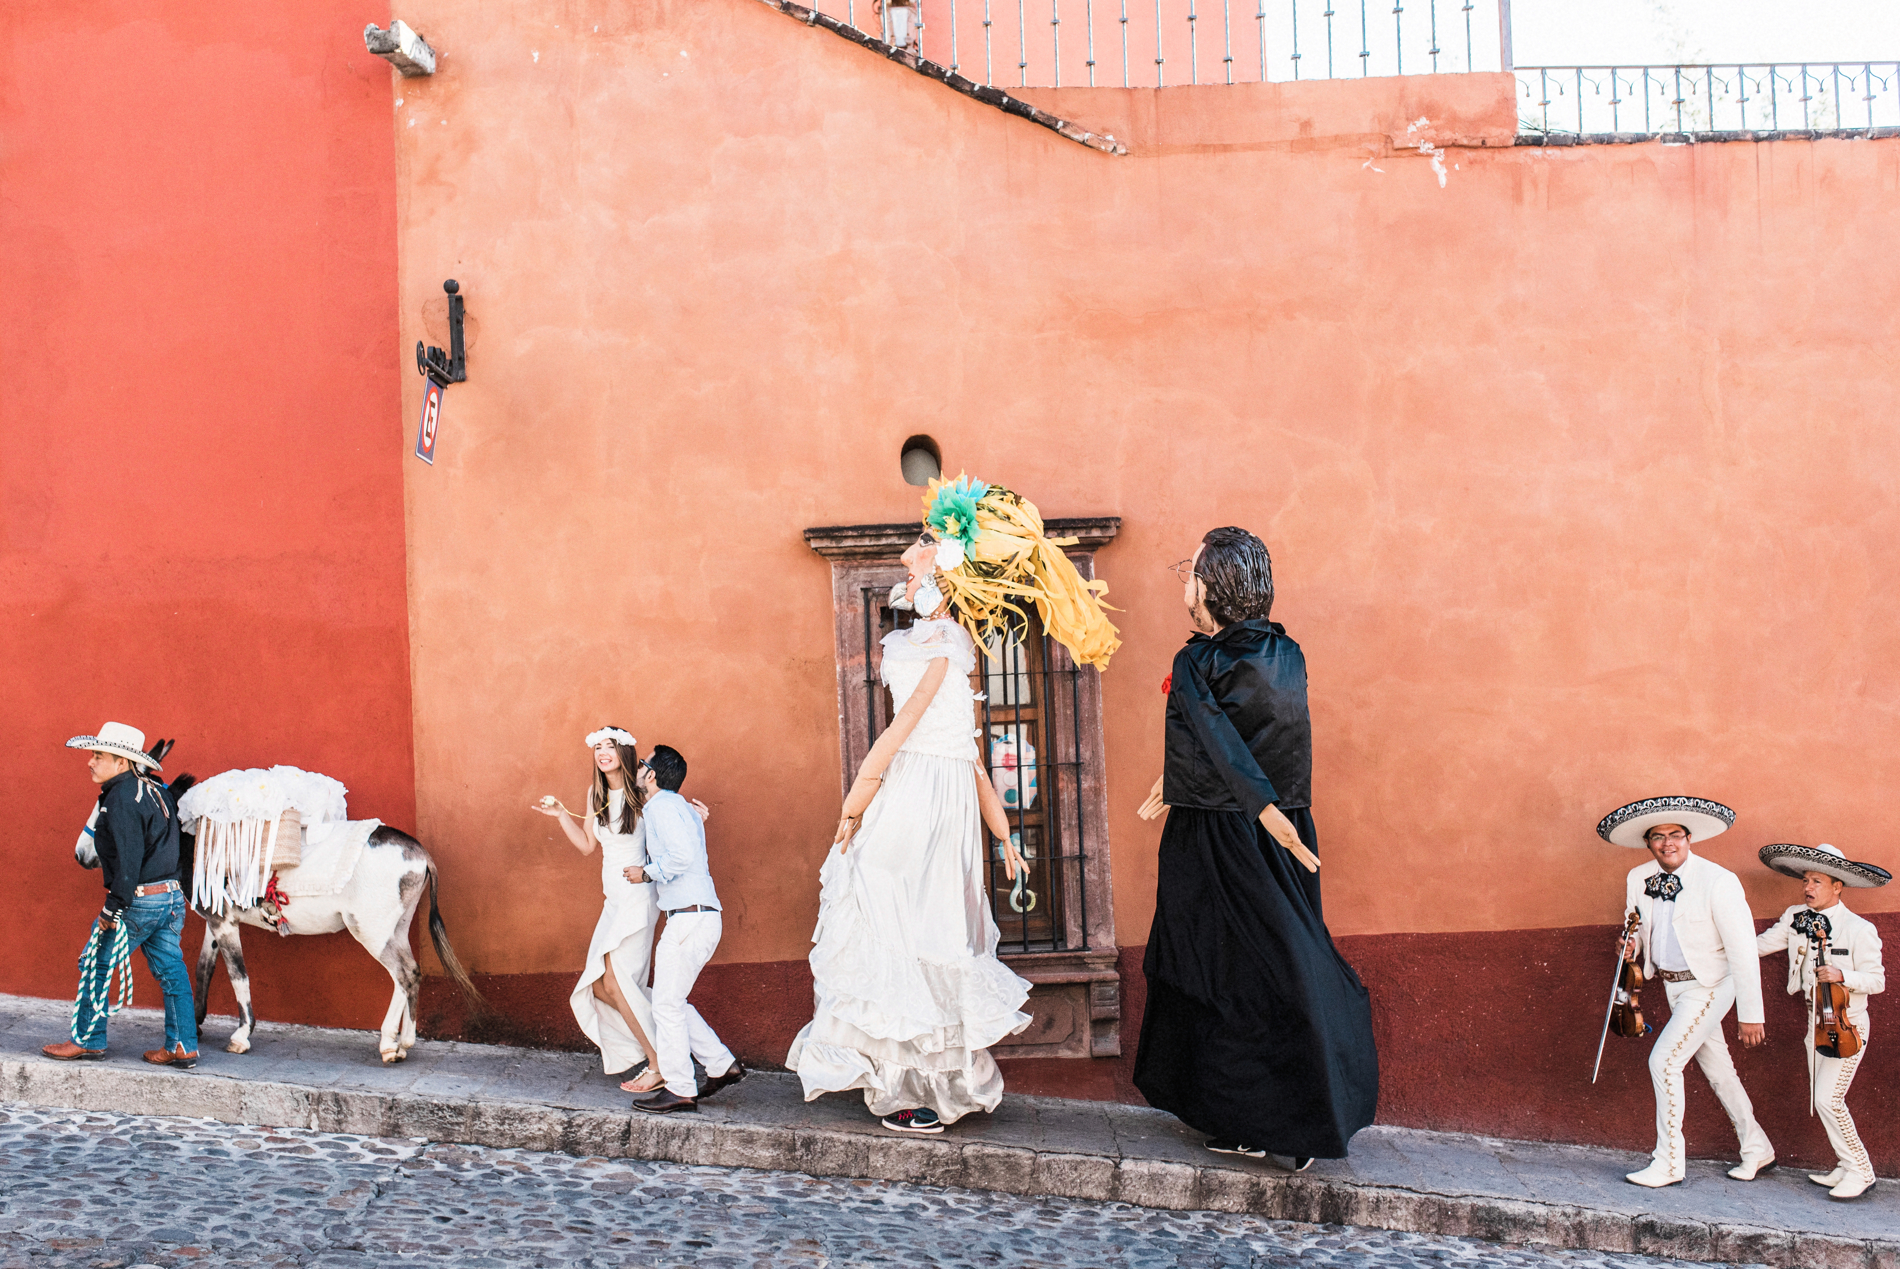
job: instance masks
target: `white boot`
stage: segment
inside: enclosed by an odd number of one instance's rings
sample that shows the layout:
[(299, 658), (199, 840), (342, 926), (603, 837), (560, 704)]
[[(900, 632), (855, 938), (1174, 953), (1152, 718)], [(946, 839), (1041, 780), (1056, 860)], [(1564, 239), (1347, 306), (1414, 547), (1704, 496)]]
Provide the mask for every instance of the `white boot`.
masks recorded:
[(1812, 1182), (1825, 1188), (1831, 1189), (1841, 1183), (1846, 1178), (1846, 1168), (1842, 1165), (1838, 1165), (1834, 1170), (1826, 1174), (1808, 1174), (1808, 1179)]
[(1626, 1175), (1626, 1180), (1634, 1184), (1651, 1188), (1659, 1188), (1680, 1183), (1685, 1179), (1683, 1174), (1670, 1172), (1661, 1162), (1653, 1162), (1647, 1168)]
[(1776, 1166), (1775, 1157), (1771, 1155), (1765, 1159), (1754, 1161), (1745, 1159), (1736, 1167), (1728, 1170), (1727, 1176), (1742, 1181), (1752, 1181), (1763, 1172), (1772, 1169)]
[(1849, 1173), (1840, 1183), (1829, 1190), (1830, 1197), (1837, 1199), (1850, 1199), (1857, 1198), (1874, 1187), (1876, 1178)]

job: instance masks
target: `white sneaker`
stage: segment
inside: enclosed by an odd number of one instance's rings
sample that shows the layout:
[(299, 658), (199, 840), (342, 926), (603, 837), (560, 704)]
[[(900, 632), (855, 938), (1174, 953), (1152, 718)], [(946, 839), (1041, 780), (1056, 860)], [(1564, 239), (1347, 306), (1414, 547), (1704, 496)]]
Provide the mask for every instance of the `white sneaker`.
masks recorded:
[(1848, 1174), (1840, 1183), (1829, 1190), (1830, 1197), (1837, 1199), (1850, 1199), (1857, 1198), (1874, 1187), (1876, 1183), (1875, 1178), (1862, 1176), (1855, 1174)]
[(1846, 1178), (1846, 1171), (1844, 1166), (1837, 1166), (1834, 1170), (1826, 1174), (1808, 1174), (1808, 1179), (1812, 1182), (1825, 1188), (1831, 1189), (1840, 1184)]
[(1776, 1168), (1776, 1161), (1773, 1155), (1763, 1160), (1757, 1161), (1744, 1160), (1734, 1168), (1728, 1170), (1727, 1176), (1740, 1181), (1752, 1181), (1763, 1172)]
[(1649, 1167), (1626, 1175), (1626, 1180), (1634, 1184), (1651, 1188), (1660, 1188), (1681, 1183), (1684, 1179), (1684, 1175), (1671, 1173), (1662, 1163), (1652, 1163)]

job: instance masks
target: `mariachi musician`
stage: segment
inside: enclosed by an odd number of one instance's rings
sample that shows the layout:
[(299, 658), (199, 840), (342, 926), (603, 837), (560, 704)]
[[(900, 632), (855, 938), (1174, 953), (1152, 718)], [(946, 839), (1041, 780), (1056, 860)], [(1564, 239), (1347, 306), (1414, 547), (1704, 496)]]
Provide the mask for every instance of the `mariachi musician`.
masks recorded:
[(1733, 825), (1735, 812), (1722, 804), (1699, 798), (1675, 796), (1646, 799), (1615, 810), (1598, 824), (1598, 834), (1612, 844), (1648, 850), (1653, 858), (1628, 873), (1625, 908), (1640, 917), (1636, 933), (1623, 947), (1625, 958), (1641, 962), (1645, 977), (1664, 981), (1670, 1012), (1648, 1060), (1656, 1099), (1657, 1144), (1650, 1165), (1625, 1179), (1653, 1189), (1685, 1180), (1684, 1071), (1691, 1058), (1698, 1062), (1737, 1131), (1742, 1161), (1727, 1175), (1746, 1182), (1774, 1163), (1774, 1149), (1755, 1117), (1728, 1050), (1720, 1024), (1732, 1006), (1737, 1013), (1741, 1043), (1752, 1048), (1764, 1042), (1764, 1011), (1753, 919), (1737, 875), (1693, 853), (1690, 845), (1720, 834)]
[[(1803, 1044), (1807, 1059), (1811, 1110), (1819, 1112), (1839, 1165), (1827, 1174), (1809, 1174), (1810, 1180), (1827, 1188), (1836, 1199), (1858, 1198), (1876, 1184), (1870, 1158), (1844, 1101), (1865, 1050), (1868, 1032), (1868, 997), (1885, 989), (1881, 939), (1874, 925), (1841, 903), (1843, 887), (1870, 888), (1886, 885), (1892, 874), (1874, 865), (1847, 860), (1837, 847), (1824, 843), (1814, 848), (1791, 844), (1768, 845), (1759, 852), (1763, 865), (1803, 882), (1805, 902), (1793, 905), (1756, 942), (1761, 956), (1786, 949), (1789, 957), (1788, 994), (1804, 993), (1809, 1004), (1809, 1033)], [(1818, 984), (1839, 983), (1849, 995), (1844, 1022), (1855, 1030), (1858, 1046), (1846, 1057), (1819, 1052), (1813, 1039)]]

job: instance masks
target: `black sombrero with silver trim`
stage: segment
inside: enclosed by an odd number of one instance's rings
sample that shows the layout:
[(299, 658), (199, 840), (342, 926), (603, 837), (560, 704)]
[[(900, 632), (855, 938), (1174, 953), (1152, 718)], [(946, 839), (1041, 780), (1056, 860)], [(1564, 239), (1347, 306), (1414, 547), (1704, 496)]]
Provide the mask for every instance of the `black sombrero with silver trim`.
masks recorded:
[(1893, 878), (1890, 872), (1875, 865), (1849, 860), (1834, 845), (1823, 843), (1813, 848), (1791, 843), (1778, 843), (1765, 846), (1759, 852), (1760, 861), (1769, 868), (1798, 880), (1808, 871), (1818, 871), (1842, 881), (1850, 887), (1873, 888), (1884, 886)]
[(1645, 848), (1644, 834), (1655, 825), (1672, 823), (1682, 825), (1689, 833), (1692, 841), (1698, 842), (1725, 832), (1734, 824), (1736, 814), (1730, 807), (1707, 799), (1679, 795), (1649, 798), (1623, 806), (1605, 816), (1597, 826), (1598, 835), (1612, 844), (1635, 848)]

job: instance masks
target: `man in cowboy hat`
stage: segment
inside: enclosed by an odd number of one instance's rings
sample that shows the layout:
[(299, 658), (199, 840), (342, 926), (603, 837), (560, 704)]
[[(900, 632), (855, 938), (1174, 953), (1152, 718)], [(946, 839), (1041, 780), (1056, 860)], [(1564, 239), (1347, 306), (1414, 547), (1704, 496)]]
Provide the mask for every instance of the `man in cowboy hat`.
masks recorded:
[[(1839, 1162), (1833, 1172), (1808, 1175), (1837, 1199), (1856, 1199), (1874, 1186), (1876, 1174), (1844, 1100), (1865, 1051), (1868, 1028), (1867, 999), (1885, 989), (1880, 936), (1872, 923), (1849, 910), (1840, 900), (1844, 887), (1869, 888), (1886, 885), (1892, 874), (1874, 865), (1847, 860), (1837, 847), (1824, 843), (1815, 848), (1783, 843), (1762, 847), (1759, 859), (1769, 868), (1802, 881), (1805, 901), (1789, 907), (1775, 924), (1757, 938), (1757, 948), (1761, 956), (1786, 949), (1789, 955), (1788, 994), (1804, 993), (1809, 1003), (1811, 1035), (1817, 982), (1842, 983), (1850, 993), (1846, 1021), (1858, 1029), (1863, 1045), (1846, 1059), (1822, 1054), (1804, 1037), (1812, 1107), (1818, 1111)], [(1827, 964), (1818, 963), (1821, 938), (1827, 941)]]
[(1753, 1048), (1765, 1040), (1763, 1001), (1753, 919), (1737, 875), (1692, 853), (1691, 843), (1718, 835), (1734, 823), (1732, 809), (1698, 797), (1660, 797), (1621, 807), (1598, 823), (1599, 835), (1616, 845), (1648, 849), (1653, 858), (1627, 874), (1625, 911), (1636, 910), (1641, 924), (1623, 951), (1628, 960), (1642, 959), (1645, 976), (1663, 979), (1671, 1013), (1652, 1050), (1649, 1065), (1657, 1103), (1657, 1143), (1650, 1166), (1626, 1176), (1631, 1183), (1654, 1188), (1676, 1184), (1686, 1179), (1683, 1074), (1690, 1059), (1696, 1059), (1736, 1129), (1741, 1148), (1741, 1163), (1727, 1175), (1746, 1182), (1774, 1163), (1774, 1148), (1754, 1117), (1751, 1102), (1736, 1072), (1721, 1029), (1722, 1018), (1735, 1007), (1742, 1044)]
[[(194, 1066), (199, 1055), (196, 1019), (190, 981), (179, 949), (186, 903), (179, 879), (180, 833), (178, 814), (166, 789), (148, 774), (162, 768), (146, 750), (142, 731), (110, 721), (95, 735), (74, 737), (66, 747), (88, 750), (90, 777), (100, 788), (93, 832), (107, 896), (95, 924), (96, 939), (87, 945), (97, 964), (81, 963), (82, 984), (91, 978), (101, 985), (109, 980), (121, 925), (127, 936), (126, 957), (132, 948), (142, 948), (149, 968), (163, 990), (165, 1009), (165, 1048), (144, 1053), (146, 1062), (182, 1068)], [(60, 1060), (97, 1059), (105, 1055), (107, 1015), (102, 991), (97, 998), (82, 989), (77, 1000), (70, 1041), (43, 1046), (45, 1055)]]

